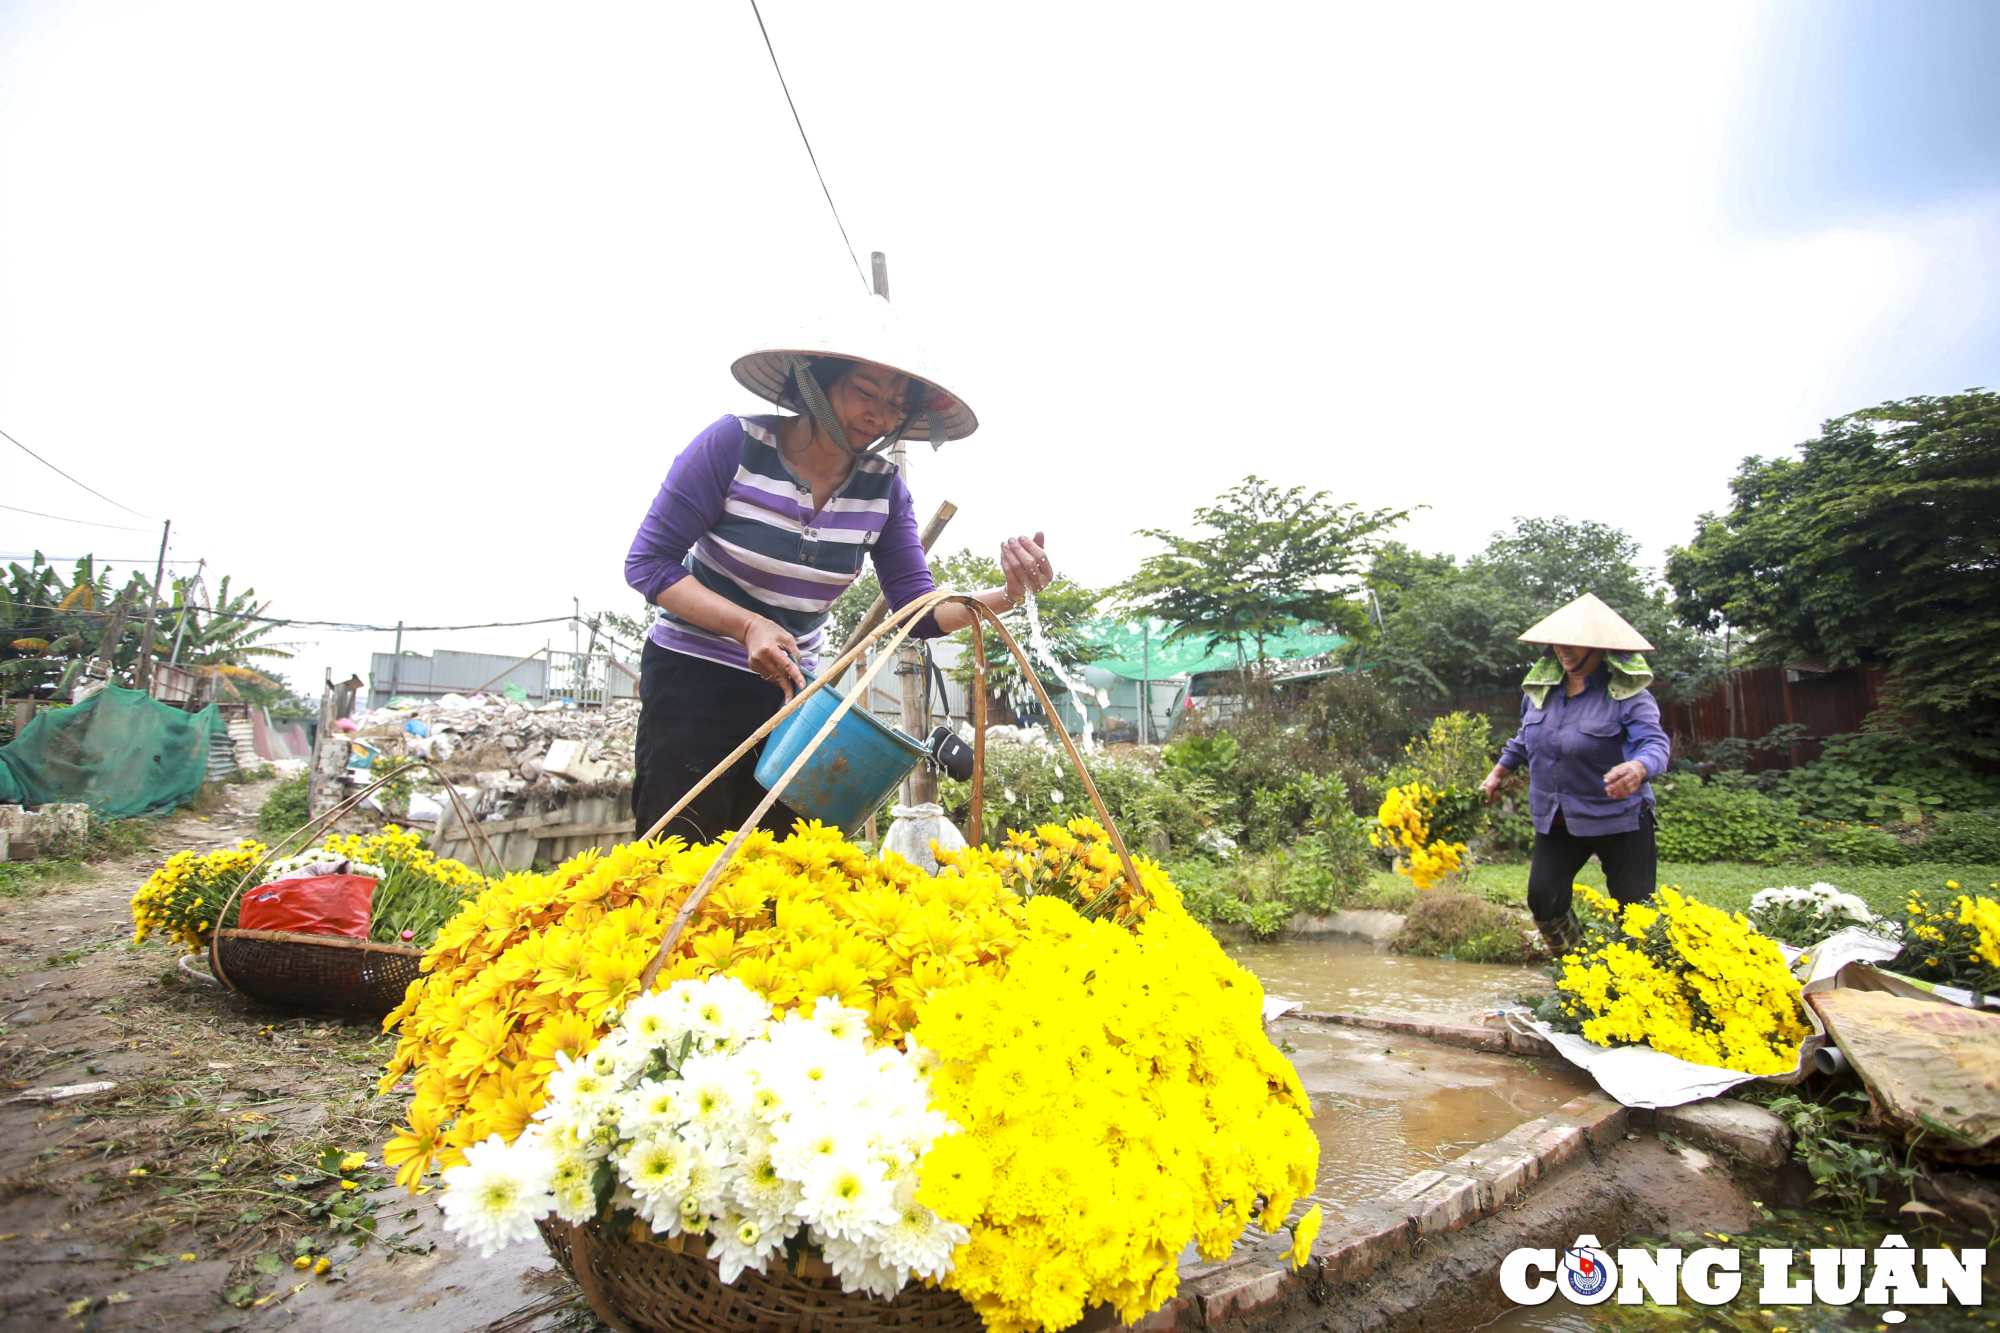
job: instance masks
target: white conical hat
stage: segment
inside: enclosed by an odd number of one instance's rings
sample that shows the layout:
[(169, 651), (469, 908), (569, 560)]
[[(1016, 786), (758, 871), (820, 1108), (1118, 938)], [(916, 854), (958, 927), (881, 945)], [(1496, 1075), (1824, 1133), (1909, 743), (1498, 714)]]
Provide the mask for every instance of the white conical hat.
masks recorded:
[(1587, 592), (1545, 618), (1519, 636), (1519, 641), (1543, 644), (1557, 644), (1617, 651), (1650, 651), (1654, 647), (1613, 609), (1593, 594)]
[[(783, 402), (790, 384), (789, 355), (830, 356), (878, 364), (924, 382), (931, 390), (926, 402), (910, 404), (913, 417), (904, 438), (930, 440), (929, 410), (940, 418), (945, 439), (962, 439), (977, 429), (978, 421), (971, 408), (946, 385), (930, 355), (918, 344), (886, 299), (870, 294), (853, 299), (783, 343), (750, 353), (736, 360), (731, 368), (736, 379), (753, 393), (775, 403)], [(934, 447), (945, 441), (931, 440)]]

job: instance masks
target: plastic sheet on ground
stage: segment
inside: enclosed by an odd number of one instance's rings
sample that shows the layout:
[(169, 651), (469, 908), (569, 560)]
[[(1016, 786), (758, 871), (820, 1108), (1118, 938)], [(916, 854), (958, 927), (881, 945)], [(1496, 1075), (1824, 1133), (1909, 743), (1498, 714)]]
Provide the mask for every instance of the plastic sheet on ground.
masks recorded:
[(2000, 1015), (1873, 990), (1839, 988), (1814, 993), (1807, 999), (1864, 1083), (1882, 1124), (1908, 1141), (1920, 1141), (1922, 1151), (1963, 1163), (1988, 1164), (2000, 1161)]
[(959, 830), (945, 815), (943, 808), (935, 803), (923, 803), (914, 806), (894, 805), (891, 810), (893, 822), (883, 839), (882, 853), (894, 852), (929, 874), (936, 874), (938, 866), (930, 845), (934, 839), (945, 851), (962, 850), (967, 844)]
[(211, 736), (227, 736), (226, 725), (214, 704), (192, 715), (151, 699), (145, 693), (110, 685), (71, 707), (40, 711), (12, 743), (0, 749), (0, 803), (37, 806), (52, 802), (86, 802), (99, 817), (115, 819), (176, 809), (194, 797), (206, 776)]
[[(1562, 1033), (1518, 1010), (1509, 1012), (1508, 1021), (1520, 1031), (1531, 1031), (1549, 1040), (1564, 1059), (1591, 1074), (1602, 1090), (1625, 1106), (1641, 1108), (1673, 1107), (1721, 1095), (1736, 1086), (1760, 1076), (1753, 1073), (1692, 1063), (1643, 1046), (1602, 1047), (1576, 1034)], [(1804, 1070), (1817, 1043), (1809, 1039), (1802, 1047), (1793, 1076)]]

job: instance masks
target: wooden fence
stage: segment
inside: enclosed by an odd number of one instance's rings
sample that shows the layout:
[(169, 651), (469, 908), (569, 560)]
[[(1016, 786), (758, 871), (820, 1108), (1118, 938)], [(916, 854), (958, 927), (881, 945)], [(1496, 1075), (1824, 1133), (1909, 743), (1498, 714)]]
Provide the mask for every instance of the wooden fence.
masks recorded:
[[(1656, 685), (1663, 725), (1671, 736), (1676, 756), (1701, 752), (1725, 739), (1757, 741), (1787, 723), (1805, 728), (1798, 742), (1780, 749), (1756, 751), (1748, 760), (1747, 769), (1788, 768), (1813, 761), (1820, 756), (1819, 738), (1860, 731), (1863, 719), (1878, 705), (1885, 671), (1874, 665), (1832, 671), (1794, 665), (1738, 669), (1729, 673), (1704, 694), (1692, 699), (1666, 698)], [(1511, 733), (1521, 697), (1517, 690), (1459, 700), (1448, 709), (1492, 714), (1505, 733)]]

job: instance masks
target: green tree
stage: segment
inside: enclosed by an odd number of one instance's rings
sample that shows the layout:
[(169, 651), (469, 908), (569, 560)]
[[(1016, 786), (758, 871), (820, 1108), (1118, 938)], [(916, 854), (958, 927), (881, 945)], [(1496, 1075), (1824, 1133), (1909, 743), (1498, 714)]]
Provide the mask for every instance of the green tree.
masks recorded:
[(1825, 422), (1819, 437), (1799, 444), (1797, 457), (1746, 458), (1731, 483), (1733, 503), (1726, 515), (1702, 515), (1694, 541), (1670, 553), (1667, 570), (1683, 620), (1708, 629), (1727, 624), (1753, 637), (1752, 659), (1772, 664), (1802, 656), (1823, 656), (1835, 667), (1876, 660), (1893, 668), (1899, 700), (1938, 719), (1967, 752), (2000, 759), (2000, 394), (1976, 388), (1960, 394), (1890, 402)]
[(1264, 638), (1294, 625), (1317, 624), (1342, 629), (1356, 623), (1352, 597), (1375, 534), (1407, 518), (1408, 510), (1361, 511), (1355, 503), (1333, 504), (1327, 491), (1307, 492), (1302, 485), (1281, 489), (1253, 474), (1193, 515), (1204, 534), (1184, 536), (1160, 529), (1141, 529), (1139, 534), (1165, 543), (1167, 550), (1149, 557), (1117, 593), (1138, 612), (1158, 616), (1175, 625), (1168, 641), (1202, 635), (1211, 649), (1224, 643), (1255, 644), (1254, 660), (1264, 661)]
[(1485, 551), (1462, 564), (1445, 555), (1425, 556), (1395, 543), (1380, 548), (1366, 581), (1381, 606), (1382, 624), (1362, 632), (1356, 649), (1400, 694), (1428, 702), (1447, 701), (1512, 689), (1541, 648), (1519, 642), (1519, 633), (1586, 590), (1595, 593), (1626, 617), (1656, 648), (1647, 658), (1662, 683), (1699, 678), (1715, 654), (1710, 638), (1677, 622), (1665, 587), (1638, 565), (1639, 544), (1622, 530), (1594, 520), (1517, 517), (1512, 530), (1494, 533)]
[[(1079, 676), (1081, 667), (1108, 654), (1106, 648), (1092, 640), (1083, 627), (1093, 616), (1104, 595), (1061, 574), (1035, 600), (1047, 647), (1072, 676)], [(967, 591), (1003, 585), (1004, 576), (996, 559), (965, 549), (931, 562), (937, 585)], [(1016, 706), (1026, 706), (1033, 695), (1016, 661), (991, 633), (986, 638), (987, 682), (989, 693)], [(962, 648), (959, 663), (948, 672), (959, 685), (970, 687), (972, 676), (971, 630), (960, 630), (950, 638)], [(1001, 619), (1026, 652), (1034, 657), (1026, 608), (1022, 607), (1003, 614)], [(1044, 661), (1035, 658), (1035, 675), (1052, 697), (1067, 689)]]

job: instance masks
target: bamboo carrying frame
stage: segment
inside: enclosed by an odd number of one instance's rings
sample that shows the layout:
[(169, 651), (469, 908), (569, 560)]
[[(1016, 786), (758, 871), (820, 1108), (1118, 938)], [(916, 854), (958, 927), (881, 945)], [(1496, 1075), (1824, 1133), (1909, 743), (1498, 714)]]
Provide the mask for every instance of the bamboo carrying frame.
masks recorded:
[[(330, 1009), (380, 1018), (401, 1003), (410, 984), (422, 974), (422, 947), (341, 936), (221, 927), (247, 886), (254, 884), (278, 852), (296, 839), (301, 850), (367, 797), (412, 767), (427, 768), (440, 777), (464, 826), (479, 829), (457, 788), (429, 761), (413, 759), (280, 839), (239, 881), (219, 912), (209, 948), (209, 962), (215, 979), (233, 991), (265, 1002), (312, 1009)], [(481, 873), (491, 875), (487, 859), (493, 850), (481, 831), (472, 848)]]
[[(552, 1256), (576, 1280), (593, 1312), (615, 1333), (743, 1333), (897, 1329), (975, 1332), (984, 1322), (957, 1293), (921, 1286), (906, 1287), (892, 1302), (844, 1291), (822, 1260), (808, 1253), (794, 1266), (776, 1265), (768, 1275), (746, 1270), (735, 1285), (722, 1284), (717, 1266), (699, 1242), (640, 1240), (596, 1222), (570, 1225), (549, 1217), (538, 1224)], [(716, 766), (646, 832), (644, 839), (654, 839), (681, 810), (827, 683), (838, 678), (879, 638), (894, 631), (890, 642), (746, 820), (691, 892), (641, 976), (641, 991), (650, 990), (685, 926), (747, 838), (822, 742), (828, 737), (923, 615), (952, 602), (972, 609), (975, 751), (969, 822), (977, 839), (984, 836), (985, 643), (982, 622), (989, 622), (1018, 662), (1052, 722), (1136, 893), (1142, 884), (1129, 851), (1023, 650), (990, 607), (967, 594), (939, 591), (911, 602), (861, 639)]]

